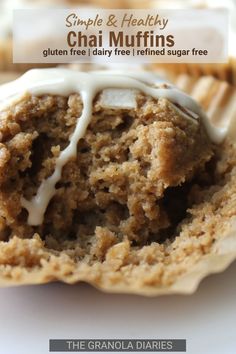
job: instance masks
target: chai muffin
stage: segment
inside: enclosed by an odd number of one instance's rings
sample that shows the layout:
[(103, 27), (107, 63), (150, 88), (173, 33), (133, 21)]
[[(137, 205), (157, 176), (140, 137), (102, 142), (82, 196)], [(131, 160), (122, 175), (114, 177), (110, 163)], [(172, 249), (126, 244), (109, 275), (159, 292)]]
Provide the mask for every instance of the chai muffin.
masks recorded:
[[(218, 238), (222, 240), (235, 214), (235, 147), (232, 141), (227, 139), (223, 142), (226, 130), (212, 125), (196, 102), (173, 86), (157, 81), (154, 76), (146, 73), (131, 73), (97, 72), (83, 73), (62, 69), (40, 69), (30, 71), (19, 79), (0, 88), (1, 109), (0, 118), (0, 238), (0, 281), (2, 285), (48, 282), (57, 279), (72, 283), (84, 280), (106, 290), (152, 294), (170, 291), (191, 269), (207, 256), (214, 254)], [(190, 291), (183, 287), (178, 291)]]

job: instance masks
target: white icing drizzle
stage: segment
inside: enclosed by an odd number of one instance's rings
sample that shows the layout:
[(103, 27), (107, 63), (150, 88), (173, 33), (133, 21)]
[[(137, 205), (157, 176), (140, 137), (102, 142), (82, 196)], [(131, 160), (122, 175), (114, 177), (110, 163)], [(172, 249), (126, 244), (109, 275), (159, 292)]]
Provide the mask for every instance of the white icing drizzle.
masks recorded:
[[(29, 71), (18, 79), (0, 87), (0, 108), (4, 108), (19, 98), (19, 94), (27, 92), (33, 95), (39, 96), (46, 94), (68, 96), (73, 93), (80, 93), (83, 104), (82, 114), (78, 119), (75, 130), (71, 136), (69, 144), (60, 154), (56, 161), (55, 169), (53, 174), (42, 182), (35, 196), (29, 201), (22, 197), (21, 204), (28, 212), (28, 224), (36, 226), (42, 224), (45, 212), (50, 201), (56, 193), (55, 185), (61, 178), (62, 170), (66, 163), (77, 154), (77, 145), (79, 141), (85, 134), (92, 117), (92, 110), (93, 100), (96, 94), (109, 88), (119, 90), (124, 89), (133, 91), (140, 91), (156, 99), (165, 98), (173, 103), (181, 106), (194, 113), (191, 119), (197, 119), (202, 118), (208, 133), (213, 142), (219, 143), (223, 140), (228, 130), (212, 126), (199, 105), (190, 97), (173, 86), (168, 85), (164, 88), (153, 85), (158, 83), (157, 78), (154, 79), (150, 73), (138, 72), (133, 73), (104, 71), (84, 73), (60, 68), (54, 69), (34, 69)], [(182, 115), (186, 118), (187, 114)]]

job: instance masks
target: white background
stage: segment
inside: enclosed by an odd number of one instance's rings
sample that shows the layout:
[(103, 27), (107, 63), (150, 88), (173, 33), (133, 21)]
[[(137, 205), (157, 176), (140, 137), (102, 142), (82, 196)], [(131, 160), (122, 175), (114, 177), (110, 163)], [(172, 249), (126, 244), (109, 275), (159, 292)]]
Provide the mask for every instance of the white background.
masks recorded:
[(48, 354), (48, 344), (49, 338), (59, 339), (68, 338), (84, 339), (89, 338), (143, 338), (161, 339), (170, 338), (187, 338), (187, 354), (236, 354), (236, 284), (235, 280), (236, 268), (235, 262), (228, 270), (221, 274), (212, 276), (204, 280), (195, 294), (186, 296), (165, 296), (154, 298), (147, 298), (139, 296), (105, 294), (85, 284), (80, 284), (73, 286), (57, 283), (40, 286), (34, 286), (0, 289), (0, 354)]

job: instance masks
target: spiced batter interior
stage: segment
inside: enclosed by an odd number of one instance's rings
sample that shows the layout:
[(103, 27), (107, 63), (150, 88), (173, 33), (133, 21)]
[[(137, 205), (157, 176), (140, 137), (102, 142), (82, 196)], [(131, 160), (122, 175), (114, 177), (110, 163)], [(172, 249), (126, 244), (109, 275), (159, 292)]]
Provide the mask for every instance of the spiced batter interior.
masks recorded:
[(107, 108), (102, 105), (102, 94), (98, 93), (93, 102), (93, 116), (84, 136), (77, 144), (77, 155), (64, 166), (61, 179), (56, 185), (56, 191), (46, 210), (42, 225), (31, 225), (27, 222), (28, 212), (22, 205), (22, 195), (27, 200), (31, 200), (42, 182), (53, 174), (58, 156), (67, 146), (83, 109), (83, 104), (80, 94), (75, 93), (66, 97), (48, 94), (39, 96), (27, 94), (1, 112), (0, 117), (1, 124), (0, 177), (1, 233), (0, 262), (1, 281), (8, 283), (25, 283), (46, 282), (57, 278), (71, 283), (84, 280), (106, 289), (126, 288), (140, 293), (145, 287), (165, 287), (173, 283), (177, 277), (184, 273), (203, 256), (214, 252), (214, 243), (227, 229), (235, 209), (235, 167), (236, 158), (235, 147), (230, 139), (217, 146), (211, 142), (203, 125), (184, 108), (171, 102), (165, 98), (156, 99), (138, 91), (136, 96), (137, 108)]

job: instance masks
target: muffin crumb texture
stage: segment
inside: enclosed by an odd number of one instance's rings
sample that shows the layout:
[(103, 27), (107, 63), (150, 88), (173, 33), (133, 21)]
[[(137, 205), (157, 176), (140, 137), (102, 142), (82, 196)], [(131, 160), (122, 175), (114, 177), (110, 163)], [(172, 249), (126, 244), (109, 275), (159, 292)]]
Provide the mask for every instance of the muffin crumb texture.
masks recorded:
[(183, 116), (181, 109), (165, 99), (156, 100), (138, 92), (136, 109), (113, 109), (101, 106), (101, 95), (97, 95), (93, 104), (93, 117), (84, 137), (78, 142), (77, 155), (64, 166), (61, 179), (56, 186), (56, 192), (45, 213), (43, 225), (30, 227), (27, 222), (28, 212), (22, 207), (21, 198), (29, 200), (35, 195), (42, 181), (52, 175), (59, 153), (66, 148), (83, 108), (79, 94), (72, 94), (68, 97), (46, 95), (38, 97), (26, 95), (0, 113), (0, 285), (41, 283), (58, 280), (70, 283), (85, 281), (105, 290), (140, 293), (155, 293), (156, 289), (166, 289), (190, 271), (204, 257), (217, 254), (216, 242), (225, 235), (235, 216), (236, 204), (236, 182), (235, 171), (236, 159), (235, 146), (232, 141), (227, 140), (220, 146), (211, 145), (202, 124), (194, 118)]

